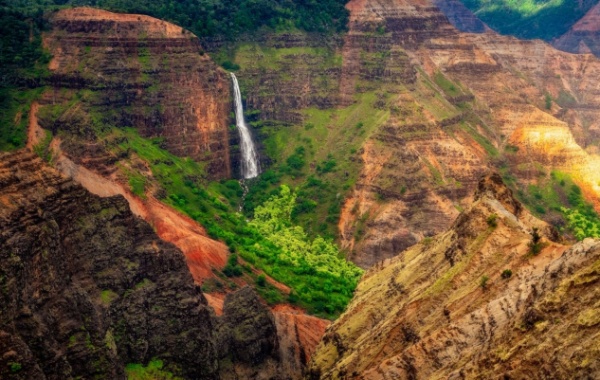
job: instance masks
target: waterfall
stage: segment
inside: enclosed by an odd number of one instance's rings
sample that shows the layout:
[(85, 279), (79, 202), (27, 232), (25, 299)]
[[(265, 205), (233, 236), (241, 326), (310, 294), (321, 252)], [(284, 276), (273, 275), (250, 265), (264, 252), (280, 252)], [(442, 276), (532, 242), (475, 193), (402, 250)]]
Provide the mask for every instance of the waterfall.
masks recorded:
[(235, 75), (231, 73), (233, 83), (236, 121), (236, 125), (239, 132), (240, 138), (241, 162), (241, 174), (244, 179), (248, 179), (256, 177), (260, 171), (258, 156), (250, 131), (245, 121), (244, 117), (242, 99), (238, 81)]

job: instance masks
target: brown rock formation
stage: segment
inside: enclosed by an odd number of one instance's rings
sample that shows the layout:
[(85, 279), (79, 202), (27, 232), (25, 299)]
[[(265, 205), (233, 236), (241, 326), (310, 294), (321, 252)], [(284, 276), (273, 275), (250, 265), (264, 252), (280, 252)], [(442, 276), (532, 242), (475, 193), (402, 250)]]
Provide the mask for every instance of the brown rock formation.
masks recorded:
[(82, 101), (84, 114), (87, 107), (94, 107), (102, 116), (102, 120), (90, 120), (97, 128), (103, 125), (135, 127), (144, 137), (163, 137), (166, 149), (179, 156), (188, 156), (208, 163), (207, 171), (214, 178), (226, 178), (232, 176), (229, 153), (230, 80), (225, 72), (217, 67), (203, 51), (196, 37), (180, 27), (146, 16), (117, 14), (90, 8), (74, 8), (60, 11), (51, 16), (52, 31), (44, 37), (44, 42), (53, 56), (50, 66), (54, 91), (51, 102), (56, 99), (56, 93), (68, 89), (86, 89), (90, 93)]
[(265, 306), (251, 288), (246, 287), (227, 296), (220, 317), (215, 317), (199, 287), (195, 283), (185, 263), (185, 256), (174, 245), (161, 241), (148, 224), (135, 216), (122, 196), (98, 197), (52, 169), (31, 153), (19, 152), (0, 156), (0, 325), (0, 378), (23, 379), (67, 379), (92, 376), (125, 380), (125, 365), (159, 359), (164, 361), (166, 369), (186, 379), (224, 378), (287, 379), (301, 377), (307, 362), (325, 328), (325, 321), (285, 309), (273, 312)]
[(137, 218), (130, 212), (126, 201), (122, 197), (101, 198), (94, 196), (48, 167), (35, 155), (14, 153), (2, 155), (0, 162), (0, 250), (1, 254), (0, 277), (2, 283), (0, 323), (0, 377), (27, 379), (62, 379), (93, 376), (118, 379), (125, 379), (124, 366), (128, 363), (146, 363), (153, 358), (161, 358), (171, 368), (178, 368), (187, 378), (216, 378), (218, 369), (212, 318), (205, 299), (189, 273), (182, 253), (173, 246), (158, 239), (148, 224)]
[[(464, 34), (455, 30), (441, 12), (428, 1), (381, 1), (355, 0), (346, 5), (351, 12), (350, 27), (343, 50), (344, 59), (340, 89), (343, 104), (355, 102), (357, 94), (377, 90), (388, 100), (381, 106), (390, 110), (390, 117), (365, 144), (361, 152), (361, 174), (343, 209), (339, 225), (342, 245), (352, 251), (350, 257), (361, 266), (368, 267), (423, 238), (443, 231), (451, 224), (460, 209), (468, 205), (478, 177), (496, 163), (506, 143), (518, 146), (520, 151), (507, 163), (519, 180), (526, 182), (533, 178), (518, 169), (520, 164), (534, 162), (548, 168), (566, 171), (597, 200), (597, 176), (592, 173), (597, 166), (597, 157), (594, 153), (600, 107), (594, 79), (600, 71), (600, 62), (591, 55), (578, 56), (558, 51), (540, 41), (523, 41), (489, 32), (481, 34)], [(542, 126), (561, 126), (564, 138), (557, 138), (551, 133), (536, 134), (535, 129)], [(535, 144), (527, 137), (538, 136)]]
[(552, 42), (553, 46), (564, 51), (584, 54), (591, 53), (599, 57), (600, 53), (600, 4), (597, 4), (589, 10), (583, 18), (582, 18), (563, 35)]
[(413, 247), (371, 269), (362, 279), (354, 299), (344, 314), (328, 329), (311, 362), (312, 378), (328, 379), (335, 378), (388, 379), (399, 378), (425, 379), (434, 378), (594, 378), (600, 374), (597, 359), (600, 321), (597, 317), (598, 265), (600, 258), (600, 241), (587, 240), (570, 248), (545, 240), (543, 252), (536, 256), (529, 254), (532, 228), (536, 227), (552, 236), (541, 221), (535, 219), (515, 200), (498, 175), (487, 176), (479, 183), (473, 206), (463, 213), (448, 231)]

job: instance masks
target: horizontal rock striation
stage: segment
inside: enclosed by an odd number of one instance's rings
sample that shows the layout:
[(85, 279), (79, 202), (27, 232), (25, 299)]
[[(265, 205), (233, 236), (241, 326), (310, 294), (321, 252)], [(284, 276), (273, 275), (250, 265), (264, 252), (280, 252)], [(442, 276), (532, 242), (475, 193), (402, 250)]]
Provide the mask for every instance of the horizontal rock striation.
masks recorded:
[[(218, 68), (203, 51), (196, 37), (180, 27), (146, 16), (117, 14), (90, 8), (63, 9), (51, 16), (52, 31), (45, 36), (45, 44), (53, 55), (50, 67), (52, 75), (50, 80), (55, 92), (67, 89), (86, 90), (87, 96), (82, 100), (84, 112), (92, 107), (101, 120), (91, 120), (97, 129), (103, 126), (135, 127), (143, 137), (164, 137), (164, 147), (176, 155), (187, 156), (208, 163), (207, 171), (214, 178), (226, 178), (232, 175), (229, 153), (229, 113), (231, 109), (231, 84), (226, 72)], [(61, 129), (61, 125), (55, 125), (54, 129)]]

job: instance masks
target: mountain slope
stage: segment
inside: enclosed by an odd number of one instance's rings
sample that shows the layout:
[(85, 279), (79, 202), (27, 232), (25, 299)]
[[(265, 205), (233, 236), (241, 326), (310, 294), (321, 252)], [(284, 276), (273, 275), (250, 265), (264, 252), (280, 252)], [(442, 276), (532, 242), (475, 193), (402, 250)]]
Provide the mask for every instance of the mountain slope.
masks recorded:
[(599, 2), (595, 0), (567, 1), (561, 0), (547, 0), (537, 1), (533, 0), (517, 1), (503, 0), (499, 1), (483, 0), (462, 0), (462, 2), (484, 22), (493, 29), (503, 34), (512, 35), (521, 38), (531, 39), (538, 38), (548, 41), (563, 34), (584, 15), (592, 7)]
[(564, 34), (552, 42), (553, 46), (562, 50), (580, 54), (591, 53), (599, 57), (600, 53), (599, 37), (600, 33), (599, 21), (600, 15), (600, 4), (597, 4), (587, 12), (583, 18), (582, 18)]
[(130, 363), (146, 363), (156, 359), (165, 360), (168, 368), (192, 378), (216, 378), (218, 373), (216, 339), (213, 331), (215, 322), (200, 289), (194, 283), (180, 251), (159, 239), (149, 225), (137, 218), (130, 212), (126, 201), (122, 197), (98, 198), (47, 166), (35, 155), (19, 152), (2, 155), (0, 161), (0, 222), (2, 229), (0, 236), (2, 301), (0, 350), (2, 354), (0, 373), (3, 378), (36, 379), (92, 376), (125, 379), (124, 367)]
[[(398, 378), (539, 378), (547, 376), (565, 378), (592, 378), (598, 376), (600, 369), (597, 360), (600, 326), (597, 303), (600, 255), (600, 242), (588, 239), (569, 248), (544, 238), (538, 243), (532, 243), (532, 232), (536, 227), (540, 233), (554, 240), (554, 233), (542, 222), (532, 217), (505, 186), (498, 174), (486, 176), (479, 184), (471, 207), (461, 214), (448, 231), (427, 240), (374, 267), (365, 274), (348, 309), (328, 330), (311, 362), (311, 377), (324, 379), (337, 378), (387, 379)], [(532, 244), (538, 244), (542, 251), (536, 255), (534, 249)]]

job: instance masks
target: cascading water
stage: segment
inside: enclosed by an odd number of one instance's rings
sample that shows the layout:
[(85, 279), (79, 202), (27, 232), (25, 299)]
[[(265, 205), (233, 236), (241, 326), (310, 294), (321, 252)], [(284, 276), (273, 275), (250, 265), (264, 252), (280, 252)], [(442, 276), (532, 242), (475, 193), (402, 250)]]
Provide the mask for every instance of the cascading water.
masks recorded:
[(241, 162), (241, 174), (244, 179), (250, 179), (256, 177), (260, 172), (258, 156), (250, 131), (246, 124), (244, 117), (242, 99), (238, 81), (235, 75), (231, 73), (233, 83), (236, 121), (236, 125), (239, 132), (240, 138)]

